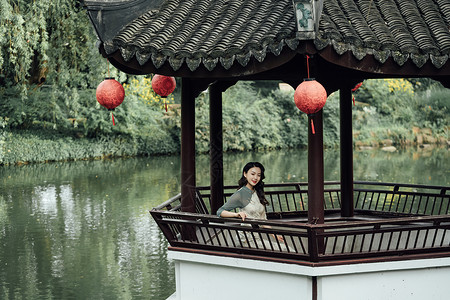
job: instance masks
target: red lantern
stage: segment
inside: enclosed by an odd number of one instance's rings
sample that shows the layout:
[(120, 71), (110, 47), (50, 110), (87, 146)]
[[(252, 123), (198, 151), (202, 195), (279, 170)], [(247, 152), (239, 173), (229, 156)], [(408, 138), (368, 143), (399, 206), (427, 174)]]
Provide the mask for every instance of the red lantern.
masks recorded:
[[(105, 78), (105, 80), (100, 83), (97, 88), (96, 93), (96, 97), (98, 102), (104, 107), (111, 111), (112, 111), (123, 102), (125, 96), (125, 92), (123, 86), (119, 82), (112, 78)], [(115, 125), (113, 113), (112, 116), (113, 125)]]
[[(324, 87), (318, 82), (312, 78), (306, 78), (296, 89), (294, 95), (294, 99), (297, 107), (303, 112), (309, 115), (316, 113), (321, 110), (324, 106), (326, 102), (327, 98), (327, 93)], [(311, 119), (312, 132), (315, 133), (314, 129), (314, 125)]]
[(154, 91), (164, 99), (165, 109), (167, 113), (167, 105), (165, 101), (165, 98), (173, 92), (176, 86), (176, 82), (174, 77), (156, 74), (152, 79), (152, 87)]

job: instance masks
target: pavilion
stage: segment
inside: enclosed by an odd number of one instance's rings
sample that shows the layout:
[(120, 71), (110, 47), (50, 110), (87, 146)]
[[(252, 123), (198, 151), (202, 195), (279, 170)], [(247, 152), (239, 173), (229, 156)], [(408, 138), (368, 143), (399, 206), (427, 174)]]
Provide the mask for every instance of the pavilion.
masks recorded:
[[(247, 261), (255, 258), (271, 263), (294, 264), (311, 267), (301, 275), (309, 299), (327, 299), (326, 287), (335, 286), (335, 282), (324, 280), (328, 273), (315, 270), (316, 266), (351, 265), (372, 259), (376, 262), (422, 259), (442, 259), (431, 263), (448, 275), (450, 271), (448, 232), (450, 228), (449, 187), (413, 187), (426, 190), (413, 194), (410, 186), (398, 184), (388, 191), (373, 190), (356, 189), (353, 177), (352, 103), (351, 89), (359, 82), (372, 78), (432, 78), (450, 89), (450, 0), (177, 0), (85, 0), (84, 4), (97, 35), (99, 52), (120, 70), (130, 74), (159, 74), (181, 78), (181, 137), (181, 194), (153, 210), (152, 214), (171, 244), (171, 250), (178, 264), (177, 276), (188, 271), (198, 275), (198, 269), (186, 267), (185, 262), (202, 261), (198, 265), (207, 266), (209, 257), (246, 259), (247, 269), (258, 269)], [(322, 112), (307, 117), (315, 123), (315, 135), (308, 128), (308, 184), (287, 187), (276, 184), (270, 200), (281, 207), (271, 215), (273, 219), (300, 218), (307, 212), (307, 222), (297, 225), (293, 222), (267, 223), (277, 229), (260, 229), (261, 221), (249, 221), (252, 229), (244, 229), (229, 221), (212, 216), (229, 193), (223, 183), (222, 116), (222, 92), (240, 80), (280, 80), (295, 87), (310, 75), (324, 86), (328, 94), (340, 90), (340, 180), (336, 189), (326, 189), (323, 176), (323, 141)], [(207, 88), (210, 92), (210, 146), (211, 184), (206, 190), (195, 185), (195, 98)], [(290, 241), (294, 251), (252, 246), (236, 245), (231, 233), (268, 234), (274, 231), (283, 233)], [(339, 216), (328, 226), (325, 217), (330, 202), (336, 201)], [(358, 223), (355, 213), (360, 212), (392, 218)], [(299, 201), (297, 197), (308, 199), (306, 211), (288, 205)], [(431, 212), (418, 209), (424, 197), (430, 199)], [(395, 198), (397, 209), (385, 209), (386, 204)], [(420, 260), (417, 265), (407, 270), (426, 268), (427, 264)], [(409, 237), (417, 230), (414, 246), (409, 247)], [(180, 300), (182, 281), (177, 279), (177, 296)], [(181, 252), (199, 256), (194, 258), (179, 257)], [(373, 239), (366, 250), (365, 240), (370, 234)], [(378, 274), (392, 265), (369, 271)], [(433, 242), (428, 243), (427, 235), (434, 235)], [(336, 245), (343, 243), (342, 251), (336, 251)], [(374, 198), (378, 197), (376, 204), (366, 204)], [(427, 272), (413, 275), (418, 280)], [(406, 287), (415, 291), (416, 282)], [(393, 282), (389, 287), (401, 283), (390, 277)], [(372, 243), (378, 243), (380, 247), (372, 248)], [(335, 278), (338, 271), (329, 271)], [(292, 275), (298, 271), (285, 271)], [(263, 268), (280, 268), (272, 265)], [(300, 292), (294, 287), (292, 293)]]

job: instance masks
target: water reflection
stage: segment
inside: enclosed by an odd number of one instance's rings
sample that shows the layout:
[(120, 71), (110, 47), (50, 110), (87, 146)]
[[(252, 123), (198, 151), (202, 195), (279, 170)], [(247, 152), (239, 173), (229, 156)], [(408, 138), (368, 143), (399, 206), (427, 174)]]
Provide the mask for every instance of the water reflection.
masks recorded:
[[(154, 157), (153, 158), (121, 159), (106, 161), (95, 161), (0, 167), (0, 299), (166, 299), (175, 289), (174, 265), (167, 258), (167, 242), (147, 211), (180, 191), (180, 162), (178, 157)], [(387, 181), (426, 184), (449, 185), (449, 154), (446, 148), (437, 149), (408, 149), (391, 153), (375, 150), (357, 151), (354, 156), (354, 174), (356, 180)], [(241, 174), (241, 169), (245, 162), (258, 160), (267, 167), (266, 183), (307, 181), (307, 151), (287, 151), (236, 153), (226, 154), (224, 158), (224, 180), (227, 185), (235, 184)], [(325, 180), (339, 180), (339, 151), (328, 149), (325, 153)], [(198, 185), (209, 185), (209, 156), (203, 154), (197, 158), (197, 172), (196, 177)]]

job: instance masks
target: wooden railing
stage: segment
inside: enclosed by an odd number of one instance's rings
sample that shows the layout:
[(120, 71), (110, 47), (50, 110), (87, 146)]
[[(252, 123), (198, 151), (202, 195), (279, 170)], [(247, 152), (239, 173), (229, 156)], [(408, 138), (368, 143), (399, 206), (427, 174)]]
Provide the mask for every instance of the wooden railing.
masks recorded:
[[(305, 216), (307, 209), (307, 187), (306, 183), (266, 185), (266, 194), (272, 209), (268, 211), (269, 220), (250, 220), (242, 221), (232, 218), (222, 218), (208, 214), (208, 207), (203, 200), (209, 200), (208, 188), (197, 188), (196, 213), (180, 212), (180, 194), (153, 209), (151, 213), (169, 242), (171, 246), (214, 251), (291, 259), (313, 262), (319, 262), (377, 257), (409, 256), (413, 254), (450, 255), (450, 241), (449, 188), (445, 187), (355, 182), (354, 197), (355, 211), (361, 216), (367, 216), (371, 218), (356, 217), (352, 219), (326, 218), (325, 224), (309, 224), (298, 219)], [(328, 212), (336, 211), (340, 206), (340, 195), (338, 183), (326, 183), (325, 194), (325, 207)], [(225, 197), (231, 194), (235, 187), (226, 187)]]

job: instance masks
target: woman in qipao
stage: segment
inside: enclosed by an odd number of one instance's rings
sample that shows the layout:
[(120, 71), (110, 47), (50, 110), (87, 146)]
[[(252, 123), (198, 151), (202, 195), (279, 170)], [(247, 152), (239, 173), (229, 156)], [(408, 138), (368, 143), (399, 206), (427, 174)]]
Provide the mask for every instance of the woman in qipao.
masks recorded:
[[(269, 203), (265, 198), (263, 178), (265, 178), (264, 173), (265, 170), (262, 164), (258, 162), (249, 162), (244, 166), (242, 176), (238, 182), (239, 188), (217, 212), (218, 216), (226, 218), (241, 218), (243, 221), (247, 218), (267, 220), (266, 211), (265, 206)], [(283, 237), (280, 235), (276, 236), (279, 241), (283, 241)], [(240, 233), (241, 241), (244, 239)], [(234, 212), (235, 208), (239, 211)], [(247, 238), (243, 240), (246, 242)], [(258, 240), (257, 243), (262, 242)]]
[[(264, 173), (264, 168), (262, 164), (258, 162), (249, 162), (244, 167), (242, 176), (238, 182), (239, 188), (229, 199), (223, 206), (218, 209), (217, 215), (221, 217), (237, 217), (243, 220), (247, 217), (257, 219), (267, 219), (265, 210), (265, 206), (269, 202), (265, 199), (264, 190), (264, 184), (262, 180), (265, 178)], [(237, 213), (233, 212), (234, 209), (240, 209)]]

